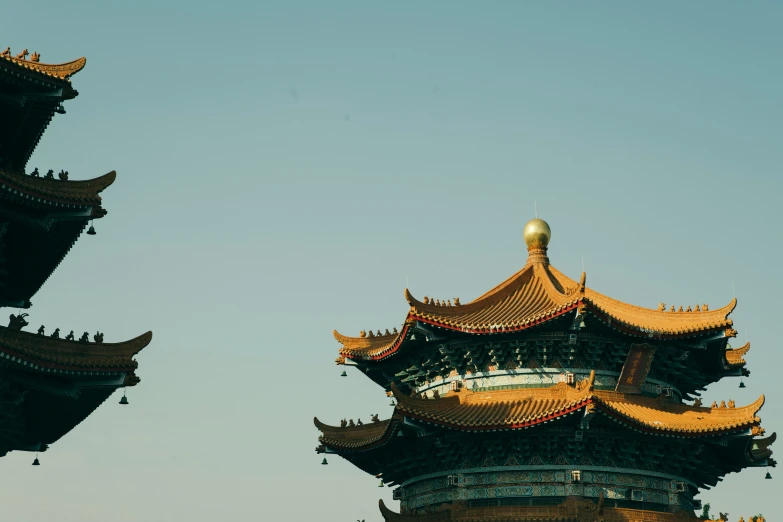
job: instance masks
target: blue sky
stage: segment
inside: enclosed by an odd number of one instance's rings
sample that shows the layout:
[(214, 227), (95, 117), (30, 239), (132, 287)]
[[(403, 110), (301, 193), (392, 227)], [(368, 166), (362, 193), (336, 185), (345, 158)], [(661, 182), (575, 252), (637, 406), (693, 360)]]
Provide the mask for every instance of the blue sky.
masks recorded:
[[(738, 296), (734, 318), (740, 341), (751, 340), (748, 389), (738, 390), (736, 379), (710, 387), (704, 402), (733, 398), (741, 405), (767, 394), (762, 416), (768, 433), (780, 428), (783, 414), (777, 323), (779, 314), (783, 132), (782, 5), (777, 2), (427, 2), (41, 2), (4, 5), (0, 45), (40, 52), (44, 62), (59, 63), (87, 55), (87, 67), (72, 79), (80, 93), (50, 125), (29, 166), (67, 170), (78, 180), (117, 170), (119, 180), (103, 194), (108, 216), (96, 223), (97, 237), (84, 236), (32, 302), (31, 325), (105, 332), (107, 343), (154, 330), (154, 341), (139, 357), (141, 384), (129, 391), (130, 407), (119, 408), (117, 395), (41, 457), (43, 466), (31, 468), (32, 455), (14, 452), (1, 460), (7, 480), (2, 510), (8, 520), (49, 521), (55, 508), (62, 521), (273, 520), (380, 520), (376, 499), (391, 501), (391, 491), (338, 458), (322, 468), (312, 416), (334, 423), (342, 418), (391, 413), (384, 392), (355, 372), (340, 380), (332, 328), (348, 334), (397, 326), (405, 319), (405, 281), (415, 295), (459, 296), (467, 302), (506, 278), (526, 262), (521, 229), (537, 210), (553, 229), (549, 258), (561, 271), (578, 278), (584, 257), (588, 285), (621, 300), (654, 308), (658, 302), (720, 306)], [(764, 470), (751, 468), (700, 497), (733, 517), (777, 513), (776, 481), (763, 481)]]

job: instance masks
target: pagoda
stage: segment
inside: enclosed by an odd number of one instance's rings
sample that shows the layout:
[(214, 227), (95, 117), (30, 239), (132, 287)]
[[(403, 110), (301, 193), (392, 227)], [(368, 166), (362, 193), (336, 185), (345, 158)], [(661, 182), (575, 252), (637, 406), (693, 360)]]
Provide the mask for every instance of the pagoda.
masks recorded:
[[(67, 171), (27, 169), (28, 162), (45, 129), (55, 114), (66, 113), (63, 104), (78, 95), (69, 78), (85, 66), (85, 58), (58, 65), (41, 63), (39, 53), (29, 54), (27, 50), (14, 55), (7, 49), (0, 54), (0, 305), (11, 310), (8, 326), (0, 326), (0, 457), (14, 450), (41, 452), (80, 423), (117, 389), (137, 384), (135, 355), (151, 342), (151, 331), (128, 341), (116, 343), (103, 342), (103, 332), (77, 334), (67, 329), (38, 327), (26, 332), (30, 315), (21, 311), (30, 308), (32, 298), (61, 262), (85, 229), (90, 236), (96, 233), (91, 221), (106, 216), (99, 194), (116, 180), (115, 171), (87, 181), (72, 180)], [(124, 395), (119, 403), (128, 404)], [(37, 455), (33, 464), (40, 464)]]
[(394, 489), (393, 498), (400, 501), (399, 514), (379, 502), (385, 521), (433, 522), (450, 521), (680, 521), (695, 522), (699, 490), (717, 485), (724, 475), (750, 467), (775, 467), (770, 446), (776, 435), (766, 436), (758, 415), (765, 397), (743, 406), (729, 400), (702, 405), (699, 392), (724, 377), (749, 377), (744, 357), (751, 345), (732, 348), (728, 341), (738, 335), (729, 316), (737, 300), (715, 310), (706, 305), (641, 308), (607, 297), (587, 286), (585, 273), (575, 281), (551, 266), (546, 251), (552, 233), (547, 223), (535, 218), (523, 228), (529, 255), (523, 269), (469, 304), (452, 299), (415, 298), (405, 289), (409, 310), (399, 331), (362, 332), (357, 338), (333, 333), (341, 346), (337, 363), (355, 367), (393, 396), (391, 417), (383, 420), (375, 414), (368, 423), (344, 419), (334, 426), (314, 421), (321, 434), (316, 452), (341, 456)]

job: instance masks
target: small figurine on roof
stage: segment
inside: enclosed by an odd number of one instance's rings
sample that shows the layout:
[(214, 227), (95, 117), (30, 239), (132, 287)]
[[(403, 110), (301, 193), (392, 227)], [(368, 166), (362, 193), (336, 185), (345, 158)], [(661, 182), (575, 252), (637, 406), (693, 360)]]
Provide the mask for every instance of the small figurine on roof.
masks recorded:
[(59, 179), (63, 181), (67, 181), (69, 175), (67, 171), (61, 170), (59, 174), (58, 175)]
[(17, 315), (11, 314), (9, 318), (9, 324), (8, 328), (15, 331), (19, 331), (25, 326), (29, 323), (24, 319), (30, 314), (24, 313)]
[(44, 325), (41, 325), (38, 330), (37, 333), (40, 335), (44, 335)]
[(36, 167), (30, 174), (31, 177), (40, 177), (40, 174), (38, 168)]
[(99, 344), (103, 342), (103, 333), (97, 332), (96, 333), (93, 338), (95, 343), (97, 343)]
[(79, 341), (84, 343), (88, 343), (89, 341), (89, 336), (88, 332), (84, 332), (82, 336), (80, 337)]
[(23, 60), (29, 55), (29, 51), (26, 49), (25, 49), (22, 51), (14, 57), (18, 60)]
[(49, 170), (45, 176), (46, 179), (54, 179), (53, 169), (49, 169)]
[(30, 61), (35, 62), (39, 62), (40, 60), (40, 54), (36, 52), (32, 52), (34, 53), (30, 56)]
[(56, 328), (54, 332), (50, 335), (51, 338), (58, 339), (60, 338), (60, 329), (58, 328)]
[(11, 55), (10, 46), (8, 46), (5, 50), (0, 53), (0, 56), (5, 57), (10, 57)]
[(66, 340), (70, 340), (73, 341), (75, 337), (74, 335), (74, 331), (72, 329), (69, 334), (65, 337)]

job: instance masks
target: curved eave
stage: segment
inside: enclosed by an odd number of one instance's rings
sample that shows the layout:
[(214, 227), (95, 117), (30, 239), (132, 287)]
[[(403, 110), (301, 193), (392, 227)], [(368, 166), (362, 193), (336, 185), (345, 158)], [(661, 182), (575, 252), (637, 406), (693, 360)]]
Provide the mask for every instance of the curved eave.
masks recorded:
[(761, 462), (770, 459), (773, 453), (770, 447), (775, 441), (777, 437), (775, 432), (773, 434), (765, 438), (754, 439), (749, 442), (751, 448), (749, 452), (750, 458), (753, 462)]
[(104, 372), (131, 371), (139, 365), (132, 358), (152, 341), (152, 332), (149, 331), (133, 339), (117, 343), (85, 343), (60, 339), (56, 339), (27, 332), (11, 330), (5, 327), (0, 327), (0, 351), (7, 356), (5, 358), (42, 371), (58, 370)]
[[(755, 415), (764, 403), (764, 395), (751, 405), (736, 409), (724, 408), (717, 409), (699, 408), (704, 415), (721, 415), (732, 416), (725, 423), (718, 425), (700, 425), (697, 421), (685, 426), (674, 427), (641, 418), (637, 416), (628, 415), (610, 401), (599, 401), (597, 405), (600, 411), (614, 420), (636, 431), (652, 434), (685, 438), (694, 437), (716, 436), (747, 431), (754, 426), (759, 425), (760, 419)], [(693, 407), (689, 407), (688, 411), (694, 411)]]
[(28, 199), (32, 198), (39, 201), (59, 205), (98, 206), (101, 202), (100, 193), (110, 186), (116, 179), (116, 171), (112, 171), (95, 179), (85, 180), (64, 181), (41, 178), (34, 178), (27, 175), (15, 174), (0, 170), (0, 187), (15, 192)]
[(386, 420), (355, 426), (340, 427), (323, 424), (316, 416), (313, 423), (322, 434), (319, 440), (323, 445), (338, 453), (366, 451), (385, 444), (394, 434), (396, 430), (397, 421), (395, 417)]
[[(592, 391), (589, 380), (583, 390), (572, 389), (561, 383), (549, 388), (542, 388), (533, 393), (528, 389), (517, 391), (482, 392), (478, 396), (466, 391), (434, 399), (424, 399), (406, 396), (392, 383), (392, 391), (398, 403), (394, 412), (431, 424), (453, 429), (468, 431), (485, 431), (522, 429), (563, 417), (588, 406), (593, 405), (605, 414), (635, 430), (658, 435), (682, 437), (719, 435), (746, 430), (759, 424), (760, 420), (756, 415), (766, 401), (763, 395), (752, 404), (738, 408), (704, 408), (681, 405), (667, 405), (654, 400), (610, 392)], [(552, 402), (556, 403), (546, 409), (530, 409), (532, 402), (536, 400)], [(470, 415), (464, 414), (472, 409)]]
[(82, 57), (73, 61), (60, 64), (49, 64), (18, 59), (11, 56), (2, 56), (1, 59), (8, 63), (21, 69), (59, 80), (68, 82), (70, 77), (82, 70), (86, 64), (86, 57)]
[(750, 343), (746, 342), (742, 347), (731, 349), (732, 348), (726, 349), (724, 353), (726, 365), (730, 367), (740, 367), (745, 365), (747, 363), (743, 357), (750, 349)]

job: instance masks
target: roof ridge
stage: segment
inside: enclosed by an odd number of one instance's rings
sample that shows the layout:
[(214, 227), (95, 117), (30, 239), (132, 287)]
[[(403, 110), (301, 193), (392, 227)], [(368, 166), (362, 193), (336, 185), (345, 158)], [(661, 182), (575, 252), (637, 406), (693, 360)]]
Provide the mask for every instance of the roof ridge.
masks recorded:
[(83, 69), (86, 64), (86, 57), (82, 57), (72, 61), (59, 64), (50, 64), (21, 59), (11, 56), (0, 55), (0, 59), (2, 59), (13, 64), (39, 73), (62, 80), (69, 81), (69, 78)]

